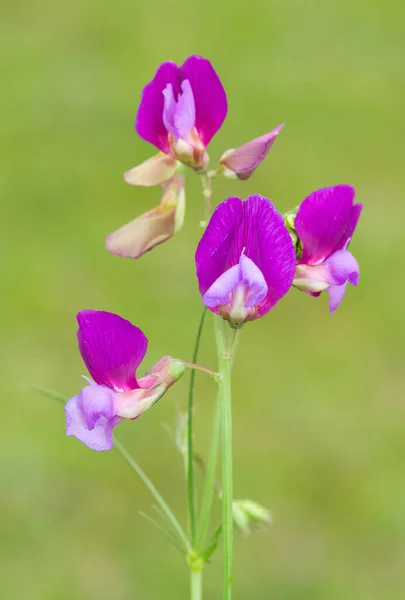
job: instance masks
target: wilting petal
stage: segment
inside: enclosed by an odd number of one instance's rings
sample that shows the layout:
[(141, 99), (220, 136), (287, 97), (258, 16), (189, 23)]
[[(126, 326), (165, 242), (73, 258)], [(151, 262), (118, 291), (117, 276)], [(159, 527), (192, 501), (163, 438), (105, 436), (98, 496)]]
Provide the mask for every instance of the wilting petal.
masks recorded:
[(257, 311), (257, 316), (263, 316), (283, 297), (290, 288), (293, 281), (296, 261), (294, 248), (283, 218), (270, 201), (259, 195), (251, 195), (244, 204), (245, 220), (243, 244), (245, 248), (244, 254), (251, 259), (261, 272), (268, 287), (266, 296), (259, 305)]
[(200, 56), (195, 55), (188, 58), (181, 67), (181, 79), (189, 81), (193, 94), (195, 106), (195, 126), (200, 138), (206, 147), (211, 139), (221, 126), (227, 114), (227, 100), (225, 91), (219, 78), (209, 61)]
[(144, 357), (147, 349), (148, 341), (143, 332), (128, 321), (112, 313), (101, 311), (84, 310), (78, 313), (77, 317), (79, 328), (77, 332), (80, 352), (92, 378), (97, 383), (116, 390), (124, 391), (137, 388), (136, 370)]
[(221, 157), (220, 162), (237, 175), (239, 179), (244, 180), (248, 179), (253, 173), (257, 166), (261, 163), (268, 153), (279, 133), (284, 125), (282, 124), (263, 136), (257, 138), (233, 150), (229, 150)]
[(174, 62), (164, 62), (158, 69), (152, 81), (144, 88), (141, 101), (136, 118), (135, 127), (138, 135), (148, 142), (152, 144), (165, 153), (169, 153), (169, 149), (168, 132), (163, 121), (164, 99), (163, 92), (169, 83), (176, 98), (180, 90), (180, 69)]
[(195, 124), (195, 104), (192, 90), (189, 81), (186, 80), (181, 83), (182, 93), (179, 97), (174, 116), (174, 123), (177, 137), (187, 140)]
[(201, 295), (203, 296), (215, 281), (230, 268), (238, 264), (243, 248), (243, 230), (244, 214), (243, 203), (238, 197), (231, 197), (217, 206), (199, 243), (195, 254), (197, 275)]
[(321, 189), (312, 193), (302, 202), (295, 218), (294, 225), (303, 246), (303, 253), (298, 262), (313, 265), (327, 259), (335, 249), (344, 246), (343, 242), (351, 219), (355, 189), (348, 185), (338, 185)]
[(160, 184), (169, 179), (174, 175), (178, 164), (176, 160), (169, 156), (163, 153), (159, 153), (139, 165), (128, 171), (124, 175), (124, 180), (129, 184), (135, 186), (154, 186)]
[(130, 222), (106, 237), (106, 247), (108, 251), (119, 256), (136, 259), (173, 236), (183, 225), (185, 212), (184, 176), (175, 176), (163, 184), (163, 196), (160, 205)]
[(331, 315), (335, 311), (342, 301), (346, 292), (347, 283), (339, 286), (331, 286), (326, 290), (329, 294), (329, 308)]
[[(91, 449), (98, 451), (111, 449), (113, 445), (112, 431), (114, 426), (122, 419), (116, 416), (108, 418), (101, 414), (97, 420), (96, 419), (90, 429), (86, 417), (89, 418), (89, 414), (86, 415), (83, 405), (83, 391), (80, 394), (70, 399), (65, 405), (66, 421), (66, 436), (74, 436)], [(102, 394), (105, 397), (100, 401), (106, 411), (107, 409), (105, 398), (107, 392), (103, 391)], [(99, 388), (103, 386), (94, 385), (83, 389), (87, 390), (90, 388)], [(107, 390), (112, 394), (111, 390)]]

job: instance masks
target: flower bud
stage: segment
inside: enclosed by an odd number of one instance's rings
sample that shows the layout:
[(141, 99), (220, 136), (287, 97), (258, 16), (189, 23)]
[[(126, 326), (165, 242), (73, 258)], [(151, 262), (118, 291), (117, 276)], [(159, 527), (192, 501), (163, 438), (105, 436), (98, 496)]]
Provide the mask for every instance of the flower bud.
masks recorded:
[(264, 507), (250, 500), (243, 500), (239, 501), (235, 500), (233, 503), (233, 518), (236, 525), (242, 533), (246, 535), (253, 532), (259, 525), (269, 525), (271, 522), (271, 512)]

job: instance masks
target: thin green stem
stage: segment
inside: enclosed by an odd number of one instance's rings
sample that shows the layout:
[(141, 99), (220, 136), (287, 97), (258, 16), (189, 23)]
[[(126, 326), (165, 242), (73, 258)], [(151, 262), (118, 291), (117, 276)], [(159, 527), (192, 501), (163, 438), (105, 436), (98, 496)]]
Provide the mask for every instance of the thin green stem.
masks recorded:
[(114, 440), (114, 445), (133, 470), (135, 471), (142, 481), (152, 494), (159, 505), (173, 526), (183, 544), (186, 551), (190, 553), (192, 549), (191, 545), (180, 524), (175, 516), (166, 502), (157, 490), (151, 481), (137, 463), (131, 456), (121, 442), (115, 437)]
[[(195, 496), (193, 448), (193, 404), (194, 396), (195, 374), (195, 370), (193, 369), (190, 376), (190, 380), (188, 404), (188, 428), (187, 435), (188, 457), (187, 471), (188, 475), (188, 506), (191, 543), (193, 547), (195, 546), (196, 532)], [(204, 307), (200, 320), (192, 360), (192, 364), (197, 362), (199, 347), (207, 309)]]
[(201, 569), (195, 569), (191, 568), (190, 575), (191, 573), (191, 600), (202, 600), (202, 575), (203, 571), (201, 567)]
[(215, 490), (215, 482), (218, 458), (221, 415), (221, 410), (220, 393), (218, 392), (215, 408), (213, 427), (211, 438), (210, 449), (205, 473), (204, 486), (197, 539), (196, 546), (199, 551), (203, 549), (208, 528)]
[(232, 342), (232, 347), (226, 347), (223, 322), (220, 317), (214, 316), (214, 324), (218, 363), (218, 370), (221, 376), (219, 384), (221, 411), (222, 449), (222, 509), (223, 513), (222, 520), (223, 544), (223, 600), (231, 600), (232, 592), (232, 565), (233, 543), (233, 515), (232, 511), (233, 491), (232, 450), (232, 424), (231, 401), (231, 372), (232, 350), (236, 340), (236, 334)]

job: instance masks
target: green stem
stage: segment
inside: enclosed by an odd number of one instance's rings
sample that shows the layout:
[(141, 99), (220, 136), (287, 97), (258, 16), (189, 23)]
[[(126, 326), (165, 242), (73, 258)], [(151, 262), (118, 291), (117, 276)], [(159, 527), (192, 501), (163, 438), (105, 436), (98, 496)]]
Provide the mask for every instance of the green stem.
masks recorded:
[(231, 402), (231, 373), (232, 351), (236, 338), (232, 340), (232, 347), (226, 348), (223, 322), (220, 317), (214, 316), (214, 324), (218, 363), (218, 370), (220, 374), (219, 388), (221, 409), (222, 453), (222, 506), (223, 560), (223, 600), (231, 600), (232, 592), (232, 562), (233, 540), (233, 515), (232, 511), (233, 491), (232, 452), (232, 425)]
[(202, 569), (195, 569), (191, 568), (191, 596), (191, 600), (202, 600)]
[(203, 549), (208, 528), (215, 490), (215, 482), (218, 458), (221, 409), (220, 394), (218, 393), (215, 407), (214, 420), (210, 448), (205, 475), (204, 486), (201, 508), (199, 525), (196, 546), (199, 551)]
[[(188, 405), (188, 429), (187, 433), (188, 451), (188, 462), (187, 466), (188, 478), (188, 505), (190, 532), (192, 546), (195, 547), (196, 531), (195, 498), (195, 494), (193, 448), (193, 404), (194, 396), (195, 370), (192, 370), (190, 377), (190, 381)], [(192, 363), (196, 363), (197, 361), (200, 342), (206, 314), (206, 307), (204, 307), (200, 320), (193, 354)]]
[(131, 456), (125, 448), (122, 443), (118, 441), (116, 437), (114, 439), (114, 445), (133, 470), (135, 471), (142, 481), (152, 494), (170, 521), (182, 542), (186, 551), (190, 553), (192, 549), (191, 545), (180, 524), (166, 502), (157, 490), (151, 481), (137, 463)]

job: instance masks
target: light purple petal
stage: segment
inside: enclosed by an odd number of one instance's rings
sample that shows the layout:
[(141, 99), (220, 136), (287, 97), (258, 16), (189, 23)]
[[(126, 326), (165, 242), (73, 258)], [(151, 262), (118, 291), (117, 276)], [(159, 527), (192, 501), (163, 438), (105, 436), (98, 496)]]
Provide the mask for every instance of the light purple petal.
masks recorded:
[[(66, 421), (66, 435), (75, 437), (90, 448), (97, 451), (108, 450), (112, 448), (113, 444), (112, 430), (115, 425), (120, 422), (121, 418), (113, 416), (109, 419), (101, 415), (90, 430), (88, 427), (85, 414), (83, 407), (83, 397), (81, 392), (80, 394), (70, 399), (65, 405)], [(100, 387), (95, 385), (89, 387), (93, 388)]]
[(268, 287), (263, 275), (260, 270), (253, 261), (243, 254), (242, 254), (240, 259), (241, 277), (242, 282), (248, 287), (248, 295), (244, 305), (247, 308), (253, 307), (260, 303), (266, 296), (268, 291)]
[(224, 272), (210, 287), (204, 295), (202, 299), (204, 304), (209, 308), (213, 308), (230, 302), (230, 295), (241, 281), (241, 267), (239, 263)]
[(345, 296), (347, 284), (345, 284), (338, 286), (331, 286), (326, 290), (329, 294), (329, 306), (330, 314), (332, 314), (340, 304)]
[(222, 125), (227, 113), (227, 100), (225, 91), (219, 78), (209, 61), (200, 56), (195, 55), (189, 57), (181, 67), (181, 76), (182, 80), (189, 80), (193, 94), (195, 105), (195, 126), (200, 138), (206, 147), (212, 138)]
[(105, 385), (92, 384), (83, 388), (81, 393), (82, 407), (87, 427), (90, 431), (93, 429), (96, 423), (101, 416), (105, 417), (107, 419), (111, 419), (114, 415), (113, 403), (115, 392)]
[(284, 125), (281, 124), (270, 132), (247, 143), (233, 150), (226, 152), (221, 159), (220, 162), (226, 165), (226, 167), (238, 175), (239, 179), (246, 180), (252, 175), (254, 171), (267, 155), (274, 142)]
[(359, 266), (356, 260), (352, 254), (344, 249), (333, 253), (325, 262), (322, 266), (326, 269), (326, 277), (323, 279), (332, 285), (339, 286), (349, 281), (352, 285), (357, 286), (359, 278)]
[(164, 62), (158, 69), (152, 81), (143, 90), (141, 101), (136, 117), (135, 126), (138, 135), (148, 142), (152, 144), (165, 153), (169, 153), (169, 148), (168, 133), (163, 121), (164, 100), (163, 91), (169, 83), (172, 87), (175, 99), (180, 91), (180, 68), (173, 62)]
[(294, 276), (296, 260), (294, 248), (283, 218), (270, 201), (259, 195), (249, 196), (244, 204), (245, 219), (243, 243), (245, 248), (244, 254), (250, 258), (262, 273), (268, 287), (267, 295), (258, 306), (257, 316), (264, 316), (290, 289)]
[(119, 391), (139, 388), (136, 378), (136, 371), (146, 352), (148, 343), (147, 339), (143, 332), (128, 321), (112, 313), (101, 311), (85, 310), (78, 313), (77, 317), (79, 328), (77, 332), (80, 352), (92, 378), (97, 383)]
[(164, 101), (163, 116), (163, 121), (164, 125), (168, 132), (176, 134), (176, 128), (174, 124), (174, 119), (176, 108), (176, 101), (174, 97), (172, 84), (168, 83), (163, 92)]
[(321, 189), (312, 193), (302, 202), (295, 219), (294, 225), (303, 245), (303, 252), (299, 262), (312, 265), (327, 259), (337, 248), (343, 247), (346, 234), (351, 219), (355, 189), (348, 185), (338, 185)]
[(199, 243), (196, 252), (196, 269), (200, 292), (202, 297), (216, 280), (230, 268), (238, 264), (243, 248), (243, 229), (244, 215), (243, 202), (238, 197), (231, 197), (217, 206)]
[(192, 90), (188, 80), (184, 80), (181, 85), (182, 90), (182, 94), (179, 96), (174, 115), (174, 121), (177, 137), (187, 140), (195, 124), (195, 104)]

